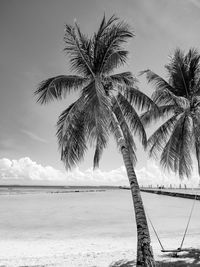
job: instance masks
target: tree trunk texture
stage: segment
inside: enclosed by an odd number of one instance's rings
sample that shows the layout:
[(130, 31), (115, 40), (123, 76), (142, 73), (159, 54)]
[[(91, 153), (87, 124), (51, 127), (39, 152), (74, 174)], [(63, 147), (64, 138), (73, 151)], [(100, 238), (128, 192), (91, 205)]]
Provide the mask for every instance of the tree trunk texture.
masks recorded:
[(156, 267), (155, 263), (153, 253), (151, 246), (151, 242), (150, 237), (147, 221), (144, 209), (139, 187), (134, 169), (133, 164), (130, 157), (128, 149), (127, 150), (125, 139), (119, 123), (114, 113), (112, 118), (115, 130), (115, 135), (117, 138), (118, 145), (120, 148), (122, 154), (128, 177), (131, 190), (131, 193), (134, 206), (135, 214), (137, 229), (137, 256), (136, 267)]

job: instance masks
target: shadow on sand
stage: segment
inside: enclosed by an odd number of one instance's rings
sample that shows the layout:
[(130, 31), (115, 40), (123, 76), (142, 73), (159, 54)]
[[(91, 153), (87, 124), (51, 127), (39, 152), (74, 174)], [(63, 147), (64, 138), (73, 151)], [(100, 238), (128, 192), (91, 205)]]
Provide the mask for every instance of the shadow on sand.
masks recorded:
[[(171, 253), (166, 254), (162, 256), (163, 260), (161, 261), (157, 261), (156, 267), (199, 267), (200, 265), (200, 249), (197, 249), (191, 248), (189, 249), (185, 249), (184, 252), (182, 252), (176, 257)], [(132, 261), (120, 260), (116, 262), (110, 264), (109, 267), (135, 267), (135, 261)]]

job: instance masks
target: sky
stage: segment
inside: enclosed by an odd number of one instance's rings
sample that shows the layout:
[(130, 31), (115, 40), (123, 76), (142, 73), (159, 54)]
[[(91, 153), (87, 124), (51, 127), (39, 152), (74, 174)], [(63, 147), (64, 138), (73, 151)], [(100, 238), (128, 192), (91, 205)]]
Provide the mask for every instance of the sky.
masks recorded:
[[(93, 150), (89, 149), (84, 161), (72, 172), (66, 173), (59, 154), (56, 137), (56, 122), (60, 113), (75, 99), (76, 95), (68, 95), (66, 99), (43, 106), (36, 103), (34, 92), (41, 81), (50, 77), (62, 74), (71, 74), (67, 56), (63, 53), (64, 43), (63, 39), (65, 24), (73, 24), (75, 19), (83, 31), (89, 35), (96, 31), (104, 14), (108, 17), (114, 14), (131, 25), (136, 35), (127, 45), (130, 55), (126, 65), (118, 71), (125, 71), (129, 70), (136, 75), (141, 71), (149, 68), (166, 79), (164, 66), (168, 61), (168, 57), (178, 46), (186, 51), (191, 47), (199, 49), (200, 39), (199, 31), (200, 27), (200, 0), (194, 0), (102, 0), (31, 0), (0, 0), (0, 34), (1, 38), (0, 53), (0, 175), (0, 183), (46, 183), (81, 184), (126, 184), (126, 176), (121, 157), (112, 138), (108, 147), (104, 154), (100, 163), (100, 169), (93, 173), (92, 168)], [(137, 153), (138, 161), (136, 168), (140, 181), (148, 184), (165, 182), (171, 175), (161, 173), (159, 167), (150, 160), (137, 140)], [(146, 84), (144, 77), (139, 77), (139, 88), (149, 96), (154, 88)], [(159, 177), (151, 177), (155, 170), (159, 170)], [(178, 179), (174, 177), (174, 182), (180, 183)], [(146, 181), (141, 173), (146, 173)], [(193, 176), (198, 180), (195, 170)], [(146, 130), (151, 133), (152, 128)]]

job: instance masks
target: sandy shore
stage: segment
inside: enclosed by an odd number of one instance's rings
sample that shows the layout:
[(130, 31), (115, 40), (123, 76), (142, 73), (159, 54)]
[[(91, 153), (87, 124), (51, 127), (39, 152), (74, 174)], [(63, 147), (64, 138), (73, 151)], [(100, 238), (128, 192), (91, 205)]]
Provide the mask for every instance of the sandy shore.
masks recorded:
[[(136, 228), (132, 205), (132, 201), (128, 190), (118, 190), (118, 191), (102, 192), (95, 192), (60, 194), (24, 194), (8, 196), (2, 194), (0, 201), (0, 267), (46, 267), (50, 266), (55, 267), (133, 267), (136, 256)], [(144, 193), (143, 198), (146, 210), (150, 216), (166, 249), (175, 249), (179, 247), (186, 225), (193, 201), (188, 199), (172, 198), (171, 197)], [(199, 266), (200, 245), (199, 240), (200, 236), (199, 227), (200, 213), (200, 202), (197, 201), (195, 207), (189, 229), (183, 246), (189, 250), (184, 253), (178, 258), (173, 258), (166, 255), (164, 257), (160, 250), (159, 244), (151, 228), (150, 229), (154, 254), (157, 261), (162, 262), (160, 266), (169, 267), (178, 266), (182, 267)], [(121, 265), (124, 262), (130, 262), (127, 264)]]
[(17, 266), (54, 266), (59, 267), (63, 266), (68, 267), (91, 267), (97, 266), (101, 267), (108, 266), (113, 262), (123, 259), (131, 260), (135, 258), (134, 250), (131, 247), (131, 240), (124, 239), (116, 240), (91, 239), (89, 240), (79, 239), (75, 240), (64, 241), (60, 240), (48, 240), (32, 241), (9, 241), (0, 241), (0, 266), (16, 267)]
[[(131, 265), (128, 265), (129, 267), (134, 266), (134, 260), (136, 256), (136, 245), (130, 237), (125, 239), (121, 238), (117, 240), (113, 239), (105, 240), (106, 239), (69, 240), (68, 242), (60, 240), (21, 241), (23, 240), (16, 241), (6, 240), (0, 242), (0, 266), (12, 267), (37, 266), (68, 267), (96, 267), (121, 266), (116, 263), (118, 262), (131, 262)], [(198, 252), (200, 251), (199, 240), (192, 238), (188, 238), (186, 244), (188, 252), (183, 252), (179, 255), (187, 255), (182, 258), (181, 257), (182, 265), (171, 265), (172, 266), (199, 266), (197, 265), (191, 265), (195, 257), (191, 257), (191, 247), (195, 248)], [(177, 258), (169, 257), (166, 255), (163, 256), (158, 245), (154, 240), (152, 243), (156, 260), (165, 264), (161, 266), (171, 266), (166, 264), (168, 264), (177, 262)], [(168, 239), (164, 241), (166, 248), (176, 248), (178, 240)], [(180, 260), (178, 257), (178, 262), (180, 264)], [(184, 265), (186, 263), (190, 265)], [(200, 260), (199, 262), (198, 261), (200, 267)]]

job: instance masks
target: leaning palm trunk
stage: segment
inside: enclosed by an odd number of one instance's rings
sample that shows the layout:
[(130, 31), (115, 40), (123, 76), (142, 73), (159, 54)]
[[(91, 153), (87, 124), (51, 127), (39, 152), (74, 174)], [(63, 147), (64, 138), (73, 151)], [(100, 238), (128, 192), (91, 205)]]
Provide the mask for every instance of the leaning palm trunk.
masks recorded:
[(132, 198), (134, 206), (135, 214), (137, 229), (137, 260), (136, 267), (154, 267), (155, 263), (151, 246), (151, 242), (149, 232), (147, 221), (140, 192), (140, 191), (133, 165), (126, 143), (124, 136), (119, 123), (114, 113), (112, 113), (112, 121), (114, 126), (116, 139), (117, 139), (117, 144), (121, 151), (126, 169), (131, 191)]

